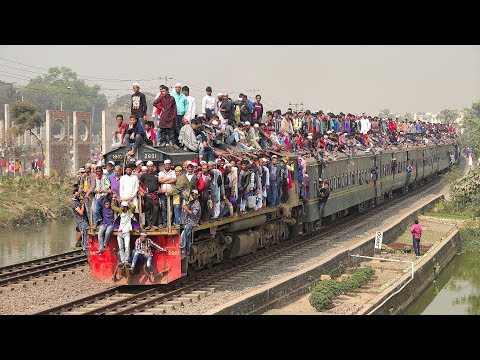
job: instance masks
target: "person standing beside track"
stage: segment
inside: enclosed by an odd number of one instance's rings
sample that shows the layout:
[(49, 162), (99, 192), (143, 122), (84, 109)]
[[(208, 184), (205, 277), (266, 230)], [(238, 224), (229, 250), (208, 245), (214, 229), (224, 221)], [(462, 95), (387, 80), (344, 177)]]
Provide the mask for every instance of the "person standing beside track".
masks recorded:
[(411, 228), (411, 232), (413, 237), (413, 248), (416, 256), (421, 256), (420, 251), (420, 241), (422, 234), (422, 228), (419, 224), (419, 220), (417, 218), (414, 222), (414, 224)]

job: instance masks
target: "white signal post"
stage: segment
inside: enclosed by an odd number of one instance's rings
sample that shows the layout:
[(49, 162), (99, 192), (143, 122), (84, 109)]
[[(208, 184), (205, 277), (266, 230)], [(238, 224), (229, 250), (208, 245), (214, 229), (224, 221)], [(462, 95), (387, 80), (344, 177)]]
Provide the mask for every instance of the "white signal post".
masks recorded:
[(374, 251), (375, 253), (375, 249), (381, 250), (382, 246), (383, 236), (383, 232), (377, 230), (375, 238)]

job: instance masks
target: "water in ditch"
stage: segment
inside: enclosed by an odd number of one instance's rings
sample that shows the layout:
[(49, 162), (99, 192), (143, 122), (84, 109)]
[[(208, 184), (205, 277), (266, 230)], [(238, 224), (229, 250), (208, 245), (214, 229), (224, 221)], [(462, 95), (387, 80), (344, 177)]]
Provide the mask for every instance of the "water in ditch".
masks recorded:
[(435, 282), (431, 284), (415, 302), (407, 308), (404, 314), (409, 315), (480, 315), (480, 253), (465, 253), (455, 256), (452, 260), (438, 276)]
[(24, 227), (20, 227), (9, 229), (2, 229), (0, 232), (0, 267), (60, 253), (75, 249), (75, 224), (73, 220), (69, 219), (64, 221), (59, 220), (36, 226)]

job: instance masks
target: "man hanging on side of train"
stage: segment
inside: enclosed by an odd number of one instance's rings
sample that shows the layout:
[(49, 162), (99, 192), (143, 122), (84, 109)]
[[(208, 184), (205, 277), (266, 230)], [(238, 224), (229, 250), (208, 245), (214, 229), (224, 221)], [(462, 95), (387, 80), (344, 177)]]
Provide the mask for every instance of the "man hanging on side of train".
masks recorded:
[[(320, 228), (322, 224), (322, 217), (324, 216), (325, 208), (328, 198), (330, 194), (329, 186), (329, 182), (327, 181), (324, 182), (320, 179), (319, 178), (318, 186), (319, 198), (320, 196), (319, 203), (319, 213), (320, 217), (316, 227)], [(323, 182), (323, 187), (322, 185), (322, 181)]]

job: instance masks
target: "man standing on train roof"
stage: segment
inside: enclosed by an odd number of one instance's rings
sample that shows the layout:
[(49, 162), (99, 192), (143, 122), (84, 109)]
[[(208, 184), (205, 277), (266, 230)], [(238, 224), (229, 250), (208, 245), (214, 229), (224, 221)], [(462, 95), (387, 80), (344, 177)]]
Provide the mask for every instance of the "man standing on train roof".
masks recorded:
[(133, 89), (134, 93), (131, 96), (131, 114), (135, 115), (136, 118), (142, 127), (144, 127), (144, 122), (147, 117), (147, 107), (146, 98), (144, 94), (139, 91), (140, 87), (138, 83), (133, 83)]
[(204, 118), (208, 121), (209, 121), (211, 116), (214, 112), (215, 108), (215, 102), (216, 100), (214, 96), (212, 96), (212, 89), (209, 85), (206, 89), (206, 95), (203, 97), (202, 102), (202, 113)]
[(129, 268), (132, 273), (135, 269), (135, 266), (139, 258), (140, 259), (146, 261), (150, 282), (155, 282), (155, 277), (153, 267), (152, 265), (153, 259), (152, 247), (159, 251), (166, 252), (166, 250), (157, 244), (153, 242), (150, 238), (147, 238), (147, 232), (141, 232), (140, 237), (136, 240), (135, 244), (135, 248), (133, 251), (133, 257), (131, 267)]
[(189, 87), (187, 86), (183, 86), (182, 88), (182, 92), (185, 96), (186, 97), (188, 102), (188, 106), (184, 116), (184, 118), (187, 118), (189, 122), (190, 121), (195, 117), (196, 107), (196, 103), (195, 98), (189, 95)]
[(174, 90), (171, 94), (175, 100), (177, 112), (176, 116), (175, 127), (174, 125), (175, 133), (175, 144), (178, 145), (178, 137), (180, 129), (182, 125), (182, 120), (184, 116), (188, 109), (188, 100), (186, 96), (181, 92), (182, 85), (179, 83), (175, 83)]
[(167, 86), (163, 86), (160, 91), (162, 95), (154, 101), (153, 105), (157, 108), (161, 107), (162, 109), (160, 116), (159, 126), (160, 130), (160, 136), (158, 140), (156, 140), (160, 142), (159, 146), (163, 147), (167, 144), (167, 140), (169, 145), (173, 145), (174, 137), (174, 130), (176, 122), (177, 112), (176, 102), (174, 97), (169, 94), (169, 89)]

